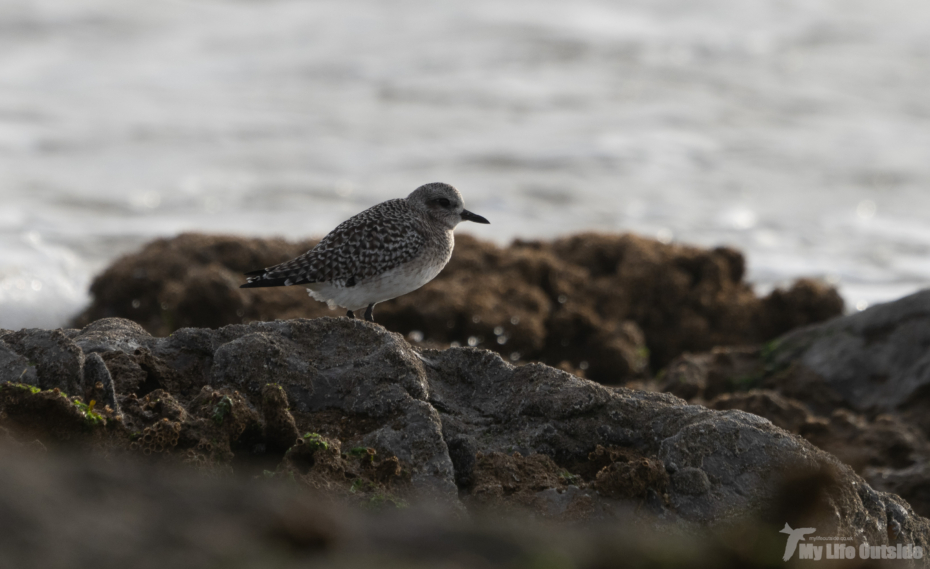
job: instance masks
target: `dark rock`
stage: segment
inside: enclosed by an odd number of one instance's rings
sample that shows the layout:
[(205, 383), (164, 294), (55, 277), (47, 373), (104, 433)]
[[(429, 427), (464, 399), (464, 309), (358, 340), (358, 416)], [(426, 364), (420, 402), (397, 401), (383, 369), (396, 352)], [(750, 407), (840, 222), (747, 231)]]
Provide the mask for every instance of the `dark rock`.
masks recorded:
[(702, 495), (711, 489), (711, 483), (706, 473), (699, 468), (687, 467), (677, 471), (671, 478), (671, 482), (675, 490), (685, 495)]
[(43, 389), (52, 389), (57, 388), (69, 394), (83, 394), (83, 377), (84, 355), (80, 348), (60, 330), (23, 329), (3, 336), (3, 342), (15, 352), (24, 357), (36, 367), (36, 384)]
[(197, 448), (206, 450), (201, 458), (207, 461), (216, 461), (218, 457), (233, 457), (238, 448), (245, 455), (262, 439), (263, 427), (258, 413), (248, 399), (238, 392), (230, 388), (223, 388), (215, 390), (206, 385), (187, 407), (194, 420), (182, 423), (181, 435), (189, 445), (195, 442)]
[(282, 452), (293, 446), (300, 435), (295, 421), (288, 408), (287, 396), (282, 388), (275, 384), (266, 384), (262, 389), (261, 409), (263, 422), (263, 434), (266, 447), (271, 452), (277, 451)]
[(0, 339), (0, 384), (9, 382), (16, 383), (21, 383), (31, 385), (38, 385), (38, 378), (35, 364), (30, 364), (29, 360), (16, 352), (4, 342)]
[[(724, 247), (711, 250), (662, 243), (632, 235), (610, 235), (588, 233), (547, 242), (517, 241), (505, 249), (461, 234), (450, 263), (436, 279), (418, 291), (378, 305), (377, 322), (426, 346), (473, 345), (496, 351), (510, 361), (538, 361), (574, 370), (602, 383), (622, 383), (664, 366), (681, 352), (707, 350), (719, 345), (744, 345), (762, 342), (798, 326), (820, 321), (842, 313), (842, 300), (834, 289), (807, 279), (760, 299), (743, 280), (745, 261), (739, 252)], [(306, 251), (314, 242), (287, 243), (281, 240), (188, 234), (152, 242), (138, 253), (120, 259), (95, 279), (91, 289), (95, 301), (76, 321), (83, 326), (103, 317), (118, 316), (135, 320), (153, 334), (166, 335), (186, 326), (215, 327), (231, 324), (342, 314), (308, 298), (302, 286), (268, 289), (239, 289), (243, 272), (281, 262)]]
[(275, 383), (287, 386), (294, 397), (299, 409), (306, 411), (313, 392), (314, 377), (318, 375), (312, 363), (314, 358), (301, 352), (301, 346), (277, 334), (262, 332), (257, 332), (245, 335), (220, 346), (214, 353), (211, 382), (215, 385), (229, 385), (254, 394), (260, 393), (266, 384)]
[(112, 379), (117, 393), (125, 395), (140, 393), (148, 377), (147, 373), (137, 362), (133, 357), (121, 351), (114, 351), (112, 352), (101, 352), (101, 358), (107, 367)]
[[(95, 458), (75, 454), (31, 453), (0, 444), (0, 549), (5, 563), (12, 567), (62, 568), (91, 566), (99, 569), (171, 567), (177, 569), (230, 566), (243, 569), (321, 567), (481, 567), (489, 569), (546, 566), (571, 567), (659, 567), (737, 569), (748, 567), (781, 567), (786, 535), (778, 533), (780, 526), (744, 523), (718, 529), (692, 528), (688, 531), (642, 519), (646, 508), (597, 524), (556, 524), (529, 519), (454, 518), (415, 506), (371, 515), (365, 509), (351, 508), (329, 498), (329, 487), (315, 492), (298, 490), (288, 473), (269, 473), (263, 482), (236, 476), (197, 475), (188, 468)], [(586, 519), (602, 500), (592, 491), (569, 486), (541, 491), (537, 499), (546, 519)], [(915, 532), (910, 512), (892, 502), (886, 509), (869, 509), (884, 518), (890, 540), (906, 543)], [(343, 458), (319, 448), (311, 472), (326, 468)], [(890, 560), (887, 566), (910, 567), (925, 563)], [(854, 567), (879, 563), (846, 560), (837, 564)], [(867, 493), (863, 502), (875, 507)], [(856, 546), (863, 542), (858, 536), (851, 543)], [(354, 469), (354, 460), (342, 464)]]
[(119, 405), (117, 401), (116, 389), (113, 380), (105, 363), (99, 354), (93, 352), (86, 355), (84, 366), (84, 377), (85, 397), (86, 401), (96, 401), (101, 408), (108, 406), (116, 415), (120, 414)]
[(547, 455), (535, 454), (525, 457), (518, 453), (511, 455), (499, 452), (477, 453), (471, 483), (465, 503), (473, 508), (479, 508), (497, 513), (509, 513), (515, 508), (530, 508), (534, 506), (540, 492), (560, 486), (559, 474), (560, 468)]
[[(616, 510), (606, 506), (604, 499), (598, 497), (597, 492), (590, 489), (583, 489), (573, 485), (569, 485), (559, 488), (548, 488), (535, 494), (532, 501), (532, 506), (542, 519), (571, 523), (594, 520), (616, 519), (619, 515)], [(624, 511), (623, 514), (629, 515), (629, 511)]]
[[(284, 389), (296, 418), (303, 421), (301, 432), (318, 430), (314, 423), (315, 414), (337, 412), (342, 418), (352, 418), (359, 428), (348, 438), (350, 443), (383, 450), (410, 466), (412, 483), (421, 491), (434, 493), (445, 502), (455, 493), (453, 469), (441, 432), (441, 424), (435, 410), (423, 402), (428, 389), (421, 363), (416, 353), (397, 335), (384, 333), (383, 328), (359, 321), (343, 319), (319, 319), (229, 326), (217, 331), (182, 330), (152, 347), (161, 361), (178, 364), (174, 373), (184, 375), (188, 382), (181, 392), (208, 382), (215, 388), (229, 384), (259, 401), (262, 386), (275, 382)], [(367, 418), (364, 422), (353, 418)]]
[[(141, 347), (136, 349), (129, 355), (122, 351), (104, 352), (100, 355), (112, 377), (118, 393), (144, 396), (157, 389), (166, 389), (180, 396), (192, 396), (192, 387), (185, 383), (180, 382), (181, 375), (173, 368), (165, 363), (161, 358), (154, 356), (148, 348)], [(200, 383), (195, 386), (199, 389)]]
[(671, 393), (688, 400), (704, 401), (712, 399), (720, 394), (747, 388), (757, 382), (763, 376), (764, 368), (759, 349), (755, 347), (717, 347), (709, 352), (694, 354), (686, 353), (673, 360), (665, 370), (658, 389)]
[[(930, 525), (897, 496), (874, 491), (848, 467), (803, 439), (781, 430), (765, 419), (738, 410), (718, 411), (688, 404), (673, 395), (607, 387), (540, 364), (513, 366), (492, 352), (471, 348), (415, 350), (402, 337), (374, 324), (342, 317), (231, 325), (218, 330), (184, 329), (167, 338), (155, 338), (129, 354), (117, 346), (128, 328), (111, 321), (112, 339), (102, 330), (94, 345), (115, 347), (99, 356), (107, 364), (130, 357), (147, 376), (135, 393), (118, 393), (124, 427), (95, 432), (142, 454), (235, 470), (260, 445), (274, 444), (257, 410), (267, 402), (263, 384), (254, 389), (250, 378), (279, 379), (300, 437), (269, 476), (283, 477), (337, 496), (361, 496), (374, 507), (420, 499), (455, 510), (468, 506), (526, 510), (565, 521), (620, 519), (629, 515), (656, 516), (680, 528), (733, 526), (740, 523), (798, 524), (816, 513), (817, 528), (829, 535), (851, 535), (874, 544), (889, 543), (889, 512), (896, 512), (894, 529), (905, 541), (927, 545)], [(0, 427), (31, 425), (29, 432), (41, 434), (46, 415), (19, 402), (47, 400), (62, 407), (69, 399), (10, 385), (8, 399), (0, 402)], [(794, 490), (812, 495), (816, 510), (779, 510)], [(76, 345), (68, 342), (46, 342), (45, 361), (58, 361)], [(63, 409), (77, 422), (59, 421), (60, 430), (77, 429), (87, 417)], [(132, 385), (113, 374), (114, 385)]]
[(596, 479), (593, 485), (601, 495), (609, 497), (622, 499), (647, 498), (651, 495), (665, 494), (669, 479), (663, 463), (659, 459), (642, 457), (635, 460), (623, 461), (616, 461), (605, 467), (596, 475)]
[(245, 313), (249, 303), (249, 297), (240, 293), (239, 286), (243, 280), (218, 263), (211, 263), (205, 266), (195, 264), (184, 274), (183, 281), (179, 283), (169, 282), (163, 293), (163, 299), (159, 304), (159, 308), (166, 304), (170, 307), (166, 312), (174, 326), (180, 328), (193, 326), (206, 327), (219, 327), (230, 323), (230, 316), (234, 317)]
[(783, 368), (793, 364), (812, 371), (825, 386), (840, 397), (844, 406), (860, 411), (890, 411), (904, 407), (924, 388), (930, 388), (930, 300), (930, 290), (919, 292), (894, 302), (873, 306), (862, 312), (796, 331), (778, 339), (768, 357), (770, 365)]
[(738, 409), (763, 417), (773, 422), (777, 426), (793, 433), (800, 433), (805, 424), (812, 420), (811, 414), (807, 407), (795, 400), (784, 397), (776, 392), (768, 390), (751, 390), (753, 391), (721, 394), (707, 403), (708, 407), (719, 410)]
[[(772, 426), (768, 421), (739, 411), (717, 412), (685, 404), (670, 395), (605, 388), (536, 363), (515, 368), (486, 352), (466, 349), (452, 349), (442, 352), (424, 351), (431, 388), (430, 401), (440, 410), (447, 432), (467, 433), (480, 443), (481, 452), (518, 452), (527, 457), (542, 452), (566, 467), (586, 458), (598, 438), (598, 428), (606, 423), (637, 432), (638, 453), (658, 459), (662, 463), (702, 469), (712, 484), (708, 491), (700, 494), (684, 494), (671, 487), (668, 493), (671, 509), (679, 518), (708, 524), (739, 512), (755, 511), (772, 498), (782, 478), (793, 472), (817, 471), (824, 464), (833, 465), (851, 481), (844, 499), (834, 502), (834, 519), (836, 532), (858, 532), (860, 526), (843, 512), (861, 511), (861, 501), (852, 495), (862, 482), (848, 469), (802, 440)], [(879, 531), (872, 538), (882, 539)]]
[[(203, 299), (205, 291), (195, 287), (205, 285), (209, 289), (220, 283), (227, 283), (229, 290), (222, 295), (221, 307), (236, 307), (240, 305), (228, 295), (238, 295), (238, 289), (233, 283), (243, 272), (285, 261), (309, 249), (315, 242), (289, 243), (279, 239), (251, 240), (228, 236), (210, 236), (194, 234), (185, 234), (173, 239), (159, 239), (149, 244), (138, 254), (126, 257), (110, 266), (91, 286), (91, 294), (102, 301), (87, 312), (91, 317), (82, 319), (82, 325), (104, 318), (115, 316), (132, 319), (154, 334), (166, 335), (177, 329), (194, 323), (181, 323), (191, 319), (182, 313), (182, 305), (190, 307), (187, 297)], [(259, 311), (280, 309), (281, 293), (257, 297), (259, 304), (243, 301), (241, 305), (247, 305)], [(194, 315), (205, 316), (215, 322), (217, 318), (223, 318), (223, 324), (240, 322), (243, 317), (234, 311), (228, 314), (210, 315), (197, 310)], [(210, 266), (208, 272), (221, 273), (220, 279), (212, 279), (201, 271), (194, 270)], [(294, 302), (296, 295), (306, 297), (304, 290), (290, 290), (290, 303)]]
[[(923, 461), (904, 468), (876, 467), (867, 467), (862, 475), (874, 489), (884, 492), (890, 492), (902, 496), (907, 496), (908, 502), (914, 507), (915, 511), (930, 512), (930, 462)], [(900, 516), (895, 509), (895, 517)]]
[(470, 487), (474, 484), (474, 474), (478, 449), (477, 443), (469, 436), (460, 435), (452, 437), (445, 436), (446, 441), (450, 458), (454, 468), (456, 485), (461, 488)]
[(883, 467), (902, 468), (918, 462), (923, 462), (930, 458), (930, 443), (920, 430), (891, 415), (881, 415), (871, 419), (844, 409), (836, 409), (827, 419), (815, 418), (803, 425), (799, 431), (801, 435), (819, 447), (827, 450), (861, 473), (867, 467)]
[(683, 355), (672, 362), (660, 380), (644, 386), (666, 390), (716, 409), (739, 409), (764, 417), (831, 453), (871, 481), (902, 481), (893, 486), (924, 515), (930, 514), (922, 485), (913, 482), (920, 465), (930, 460), (930, 420), (925, 410), (930, 402), (930, 377), (927, 364), (930, 342), (930, 291), (924, 291), (891, 303), (873, 306), (865, 311), (794, 331), (759, 348), (715, 348), (712, 352)]
[[(930, 460), (930, 440), (920, 428), (900, 414), (882, 414), (872, 417), (839, 407), (822, 416), (800, 401), (785, 397), (777, 392), (769, 390), (751, 390), (720, 395), (706, 404), (713, 409), (740, 409), (771, 420), (775, 425), (802, 436), (818, 447), (829, 452), (854, 469), (871, 483), (878, 483), (877, 475), (889, 480), (904, 480), (913, 480), (918, 466)], [(893, 487), (897, 493), (912, 503), (919, 514), (930, 514), (930, 501), (923, 497), (923, 490), (921, 484), (903, 483)], [(879, 485), (883, 489), (890, 489), (888, 485)]]
[(843, 310), (843, 301), (834, 289), (822, 283), (808, 279), (800, 279), (789, 289), (777, 289), (763, 299), (763, 307), (758, 317), (762, 338), (772, 338), (784, 333), (810, 324), (824, 321), (839, 315)]
[(148, 347), (155, 339), (137, 323), (121, 318), (105, 318), (89, 324), (72, 337), (75, 343), (86, 354), (94, 352), (123, 352), (127, 354), (133, 354), (138, 349)]
[(101, 429), (106, 426), (106, 419), (92, 417), (88, 414), (86, 405), (81, 405), (79, 400), (69, 398), (62, 392), (57, 389), (43, 391), (20, 384), (0, 384), (0, 425), (13, 431), (19, 438), (27, 440), (37, 439), (44, 443), (57, 444), (68, 443), (73, 445), (79, 440), (85, 444), (93, 443), (87, 439), (101, 440)]

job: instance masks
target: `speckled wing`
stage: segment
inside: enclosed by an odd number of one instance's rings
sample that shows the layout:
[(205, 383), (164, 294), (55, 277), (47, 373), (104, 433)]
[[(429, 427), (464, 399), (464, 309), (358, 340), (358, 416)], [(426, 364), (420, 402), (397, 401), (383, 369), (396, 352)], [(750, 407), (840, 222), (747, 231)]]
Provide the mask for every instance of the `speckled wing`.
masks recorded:
[(416, 256), (425, 243), (424, 231), (420, 230), (404, 199), (396, 199), (381, 203), (350, 218), (324, 237), (315, 248), (296, 258), (275, 266), (246, 274), (250, 279), (240, 288), (264, 287), (329, 282), (337, 286), (350, 287), (366, 279), (390, 270), (411, 260)]

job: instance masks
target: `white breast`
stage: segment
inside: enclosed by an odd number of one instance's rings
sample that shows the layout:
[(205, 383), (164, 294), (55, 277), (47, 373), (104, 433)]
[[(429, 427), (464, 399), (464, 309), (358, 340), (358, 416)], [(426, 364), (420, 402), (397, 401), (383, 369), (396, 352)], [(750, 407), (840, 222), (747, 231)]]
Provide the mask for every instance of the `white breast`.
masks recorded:
[(308, 289), (310, 296), (319, 301), (330, 302), (353, 311), (365, 308), (369, 305), (391, 299), (416, 290), (435, 278), (447, 263), (451, 255), (452, 249), (450, 245), (447, 251), (429, 251), (405, 264), (365, 280), (352, 287), (336, 287), (329, 283), (313, 283)]

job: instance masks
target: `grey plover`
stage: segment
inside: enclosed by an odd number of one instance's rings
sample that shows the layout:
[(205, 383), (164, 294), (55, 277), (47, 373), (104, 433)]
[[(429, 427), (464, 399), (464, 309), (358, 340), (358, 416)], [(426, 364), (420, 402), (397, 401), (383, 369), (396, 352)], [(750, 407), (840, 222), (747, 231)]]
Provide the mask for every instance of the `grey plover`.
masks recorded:
[(354, 318), (354, 311), (367, 307), (364, 318), (373, 322), (373, 309), (376, 304), (416, 290), (437, 276), (450, 259), (454, 245), (453, 230), (462, 220), (488, 224), (488, 220), (465, 209), (462, 196), (456, 188), (446, 183), (430, 183), (419, 187), (404, 199), (392, 199), (376, 205), (348, 219), (324, 237), (316, 247), (289, 261), (267, 268), (247, 273), (248, 282), (240, 288), (287, 286), (306, 284), (311, 298), (347, 309), (347, 316)]

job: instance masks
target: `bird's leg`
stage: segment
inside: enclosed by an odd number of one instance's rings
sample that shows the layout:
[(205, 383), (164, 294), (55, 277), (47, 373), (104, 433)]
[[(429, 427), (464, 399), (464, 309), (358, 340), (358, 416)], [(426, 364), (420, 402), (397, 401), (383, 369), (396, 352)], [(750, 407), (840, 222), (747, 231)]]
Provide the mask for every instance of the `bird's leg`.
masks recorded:
[(364, 317), (366, 321), (374, 322), (373, 313), (374, 302), (367, 307)]
[(355, 316), (352, 310), (347, 310), (346, 316), (351, 319), (355, 319)]

